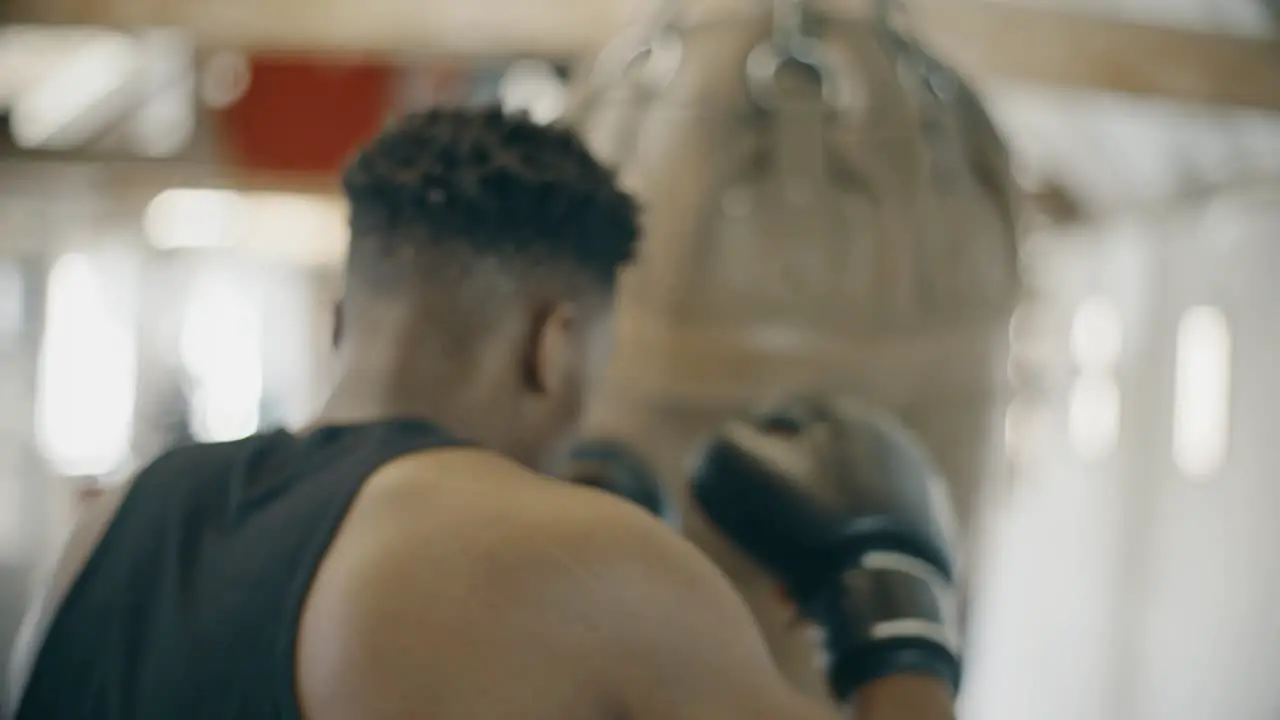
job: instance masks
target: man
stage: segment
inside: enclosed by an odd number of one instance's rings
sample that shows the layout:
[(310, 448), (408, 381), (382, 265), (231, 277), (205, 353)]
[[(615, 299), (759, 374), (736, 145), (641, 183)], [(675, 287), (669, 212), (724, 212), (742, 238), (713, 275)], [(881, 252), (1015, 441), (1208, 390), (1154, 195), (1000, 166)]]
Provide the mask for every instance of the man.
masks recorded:
[[(606, 357), (612, 285), (638, 237), (635, 207), (571, 133), (488, 111), (432, 110), (398, 122), (364, 150), (343, 179), (351, 208), (352, 241), (337, 334), (345, 369), (313, 430), (174, 450), (143, 471), (128, 488), (96, 505), (78, 528), (14, 664), (22, 694), (16, 720), (226, 718), (303, 718), (307, 720), (512, 719), (819, 720), (829, 711), (792, 690), (778, 673), (743, 602), (707, 559), (645, 510), (605, 493), (535, 474), (569, 449), (584, 396)], [(833, 686), (845, 697), (855, 692), (862, 720), (936, 720), (949, 717), (953, 678), (923, 661), (872, 632), (833, 649), (871, 672)], [(716, 445), (701, 476), (704, 504), (754, 551), (771, 545), (736, 526), (722, 490), (727, 474), (751, 478), (774, 495), (747, 509), (757, 513), (792, 493), (786, 478), (728, 442)], [(795, 584), (801, 596), (819, 585)]]

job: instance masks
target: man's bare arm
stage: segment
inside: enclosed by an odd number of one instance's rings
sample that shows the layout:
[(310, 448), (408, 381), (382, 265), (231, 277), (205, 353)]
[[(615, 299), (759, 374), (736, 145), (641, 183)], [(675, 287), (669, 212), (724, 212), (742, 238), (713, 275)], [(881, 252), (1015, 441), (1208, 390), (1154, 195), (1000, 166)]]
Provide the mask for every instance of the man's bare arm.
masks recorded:
[[(616, 520), (613, 526), (619, 537), (621, 562), (633, 565), (634, 576), (624, 581), (629, 590), (624, 601), (608, 602), (616, 590), (601, 589), (584, 592), (584, 598), (600, 592), (596, 611), (614, 613), (620, 620), (612, 625), (618, 634), (607, 644), (627, 650), (615, 681), (630, 717), (642, 720), (833, 720), (837, 717), (830, 705), (801, 694), (780, 673), (746, 604), (727, 579), (700, 551), (678, 536), (638, 515), (633, 523)], [(953, 720), (951, 688), (932, 677), (903, 675), (872, 682), (860, 689), (853, 701), (859, 720)]]
[[(355, 557), (354, 574), (334, 585), (319, 577), (300, 644), (300, 686), (308, 720), (398, 720), (423, 716), (546, 719), (625, 717), (648, 720), (837, 720), (832, 708), (793, 689), (776, 668), (750, 612), (724, 576), (694, 547), (639, 509), (599, 493), (568, 487), (536, 486), (537, 494), (521, 499), (519, 486), (493, 485), (522, 507), (499, 517), (478, 518), (442, 537), (389, 536), (382, 542), (346, 544)], [(950, 693), (933, 679), (901, 677), (866, 685), (858, 696), (859, 720), (950, 720)], [(402, 498), (392, 512), (415, 513)], [(432, 523), (419, 519), (412, 527), (429, 529)]]
[(859, 720), (953, 720), (954, 716), (951, 689), (947, 684), (933, 677), (902, 675), (886, 678), (870, 683), (859, 691), (855, 703)]

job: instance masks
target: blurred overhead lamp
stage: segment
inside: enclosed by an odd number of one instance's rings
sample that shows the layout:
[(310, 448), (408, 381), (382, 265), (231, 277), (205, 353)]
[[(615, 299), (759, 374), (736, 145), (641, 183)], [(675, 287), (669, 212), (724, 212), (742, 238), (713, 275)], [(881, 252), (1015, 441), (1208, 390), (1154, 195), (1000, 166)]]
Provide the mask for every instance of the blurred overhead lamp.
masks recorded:
[(176, 31), (155, 30), (142, 34), (140, 41), (140, 66), (135, 74), (141, 103), (133, 113), (129, 125), (132, 150), (148, 157), (170, 157), (179, 154), (190, 142), (196, 130), (196, 84), (194, 48), (188, 38)]
[(161, 250), (218, 247), (234, 244), (237, 233), (241, 233), (245, 212), (243, 199), (239, 193), (227, 190), (205, 189), (171, 189), (162, 192), (151, 201), (144, 212), (143, 226), (151, 245)]
[(203, 69), (200, 86), (200, 94), (203, 101), (209, 107), (220, 109), (230, 107), (242, 98), (247, 91), (252, 80), (252, 68), (248, 57), (239, 51), (221, 51), (210, 57)]
[(19, 147), (65, 149), (79, 144), (94, 133), (117, 110), (116, 105), (128, 101), (119, 95), (132, 81), (139, 58), (139, 48), (136, 40), (122, 33), (102, 31), (88, 34), (39, 79), (17, 93), (10, 109), (11, 134)]
[(540, 60), (521, 60), (511, 64), (499, 82), (499, 99), (504, 110), (513, 113), (520, 112), (527, 113), (531, 120), (540, 124), (547, 124), (558, 119), (565, 109), (567, 89), (564, 82), (551, 64)]
[(335, 266), (343, 260), (348, 242), (347, 206), (344, 199), (335, 195), (260, 192), (245, 195), (247, 203), (247, 230), (243, 241), (246, 248), (262, 256), (292, 264), (308, 266)]
[(34, 86), (58, 68), (59, 64), (76, 52), (87, 42), (104, 34), (114, 34), (103, 29), (79, 26), (14, 24), (0, 27), (0, 104), (8, 109), (19, 94)]
[(347, 243), (346, 207), (342, 199), (336, 196), (265, 192), (244, 193), (232, 190), (176, 188), (164, 191), (151, 200), (144, 212), (143, 227), (152, 246), (162, 250), (205, 248), (234, 248), (291, 264), (309, 266), (329, 266), (341, 262)]

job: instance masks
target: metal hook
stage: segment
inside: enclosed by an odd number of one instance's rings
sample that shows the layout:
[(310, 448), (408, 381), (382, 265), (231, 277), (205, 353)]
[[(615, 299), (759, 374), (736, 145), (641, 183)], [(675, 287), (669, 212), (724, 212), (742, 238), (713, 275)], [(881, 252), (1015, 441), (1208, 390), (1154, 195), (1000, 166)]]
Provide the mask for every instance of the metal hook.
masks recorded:
[(654, 89), (660, 89), (672, 80), (677, 72), (683, 59), (683, 42), (677, 29), (670, 25), (663, 25), (648, 35), (638, 45), (632, 46), (638, 39), (634, 36), (617, 38), (610, 46), (606, 46), (591, 69), (588, 82), (592, 87), (599, 88), (610, 86), (616, 82), (632, 68), (643, 63), (642, 71), (645, 84)]
[(773, 0), (773, 41), (780, 48), (788, 47), (806, 38), (807, 12), (802, 0)]
[(926, 63), (925, 78), (926, 86), (935, 97), (946, 104), (956, 101), (961, 93), (961, 80), (953, 71), (937, 62)]
[(676, 0), (661, 0), (649, 20), (635, 27), (639, 32), (626, 32), (616, 37), (601, 50), (588, 74), (588, 85), (599, 90), (611, 86), (639, 63), (646, 64), (641, 70), (645, 84), (655, 90), (660, 89), (673, 79), (683, 59), (683, 42), (679, 29), (679, 15), (680, 3)]
[[(948, 66), (939, 62), (916, 42), (911, 32), (910, 11), (902, 0), (875, 0), (875, 22), (888, 51), (897, 61), (902, 82), (921, 82), (929, 93), (946, 103), (954, 100), (959, 93), (960, 80)], [(909, 74), (915, 76), (908, 81)]]
[(846, 111), (856, 104), (857, 90), (852, 79), (845, 73), (836, 72), (840, 65), (823, 43), (811, 33), (811, 17), (803, 0), (773, 0), (774, 25), (771, 39), (756, 46), (748, 55), (745, 67), (749, 92), (757, 104), (768, 108), (773, 103), (777, 73), (785, 63), (794, 62), (809, 68), (818, 76), (823, 100), (837, 111)]
[(684, 43), (677, 29), (670, 25), (663, 25), (648, 42), (635, 53), (629, 61), (628, 65), (638, 62), (645, 56), (642, 70), (646, 84), (653, 90), (662, 89), (674, 79), (683, 60)]

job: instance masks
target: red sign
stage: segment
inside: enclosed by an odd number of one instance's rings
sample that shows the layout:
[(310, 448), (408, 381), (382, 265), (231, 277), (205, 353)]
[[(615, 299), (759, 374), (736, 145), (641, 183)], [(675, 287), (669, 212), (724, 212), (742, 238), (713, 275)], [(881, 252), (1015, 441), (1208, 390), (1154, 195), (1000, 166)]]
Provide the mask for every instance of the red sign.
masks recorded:
[(249, 87), (237, 101), (217, 114), (224, 147), (232, 162), (249, 170), (333, 174), (341, 169), (363, 143), (378, 133), (386, 121), (393, 102), (394, 67), (364, 62), (271, 57), (251, 58)]

